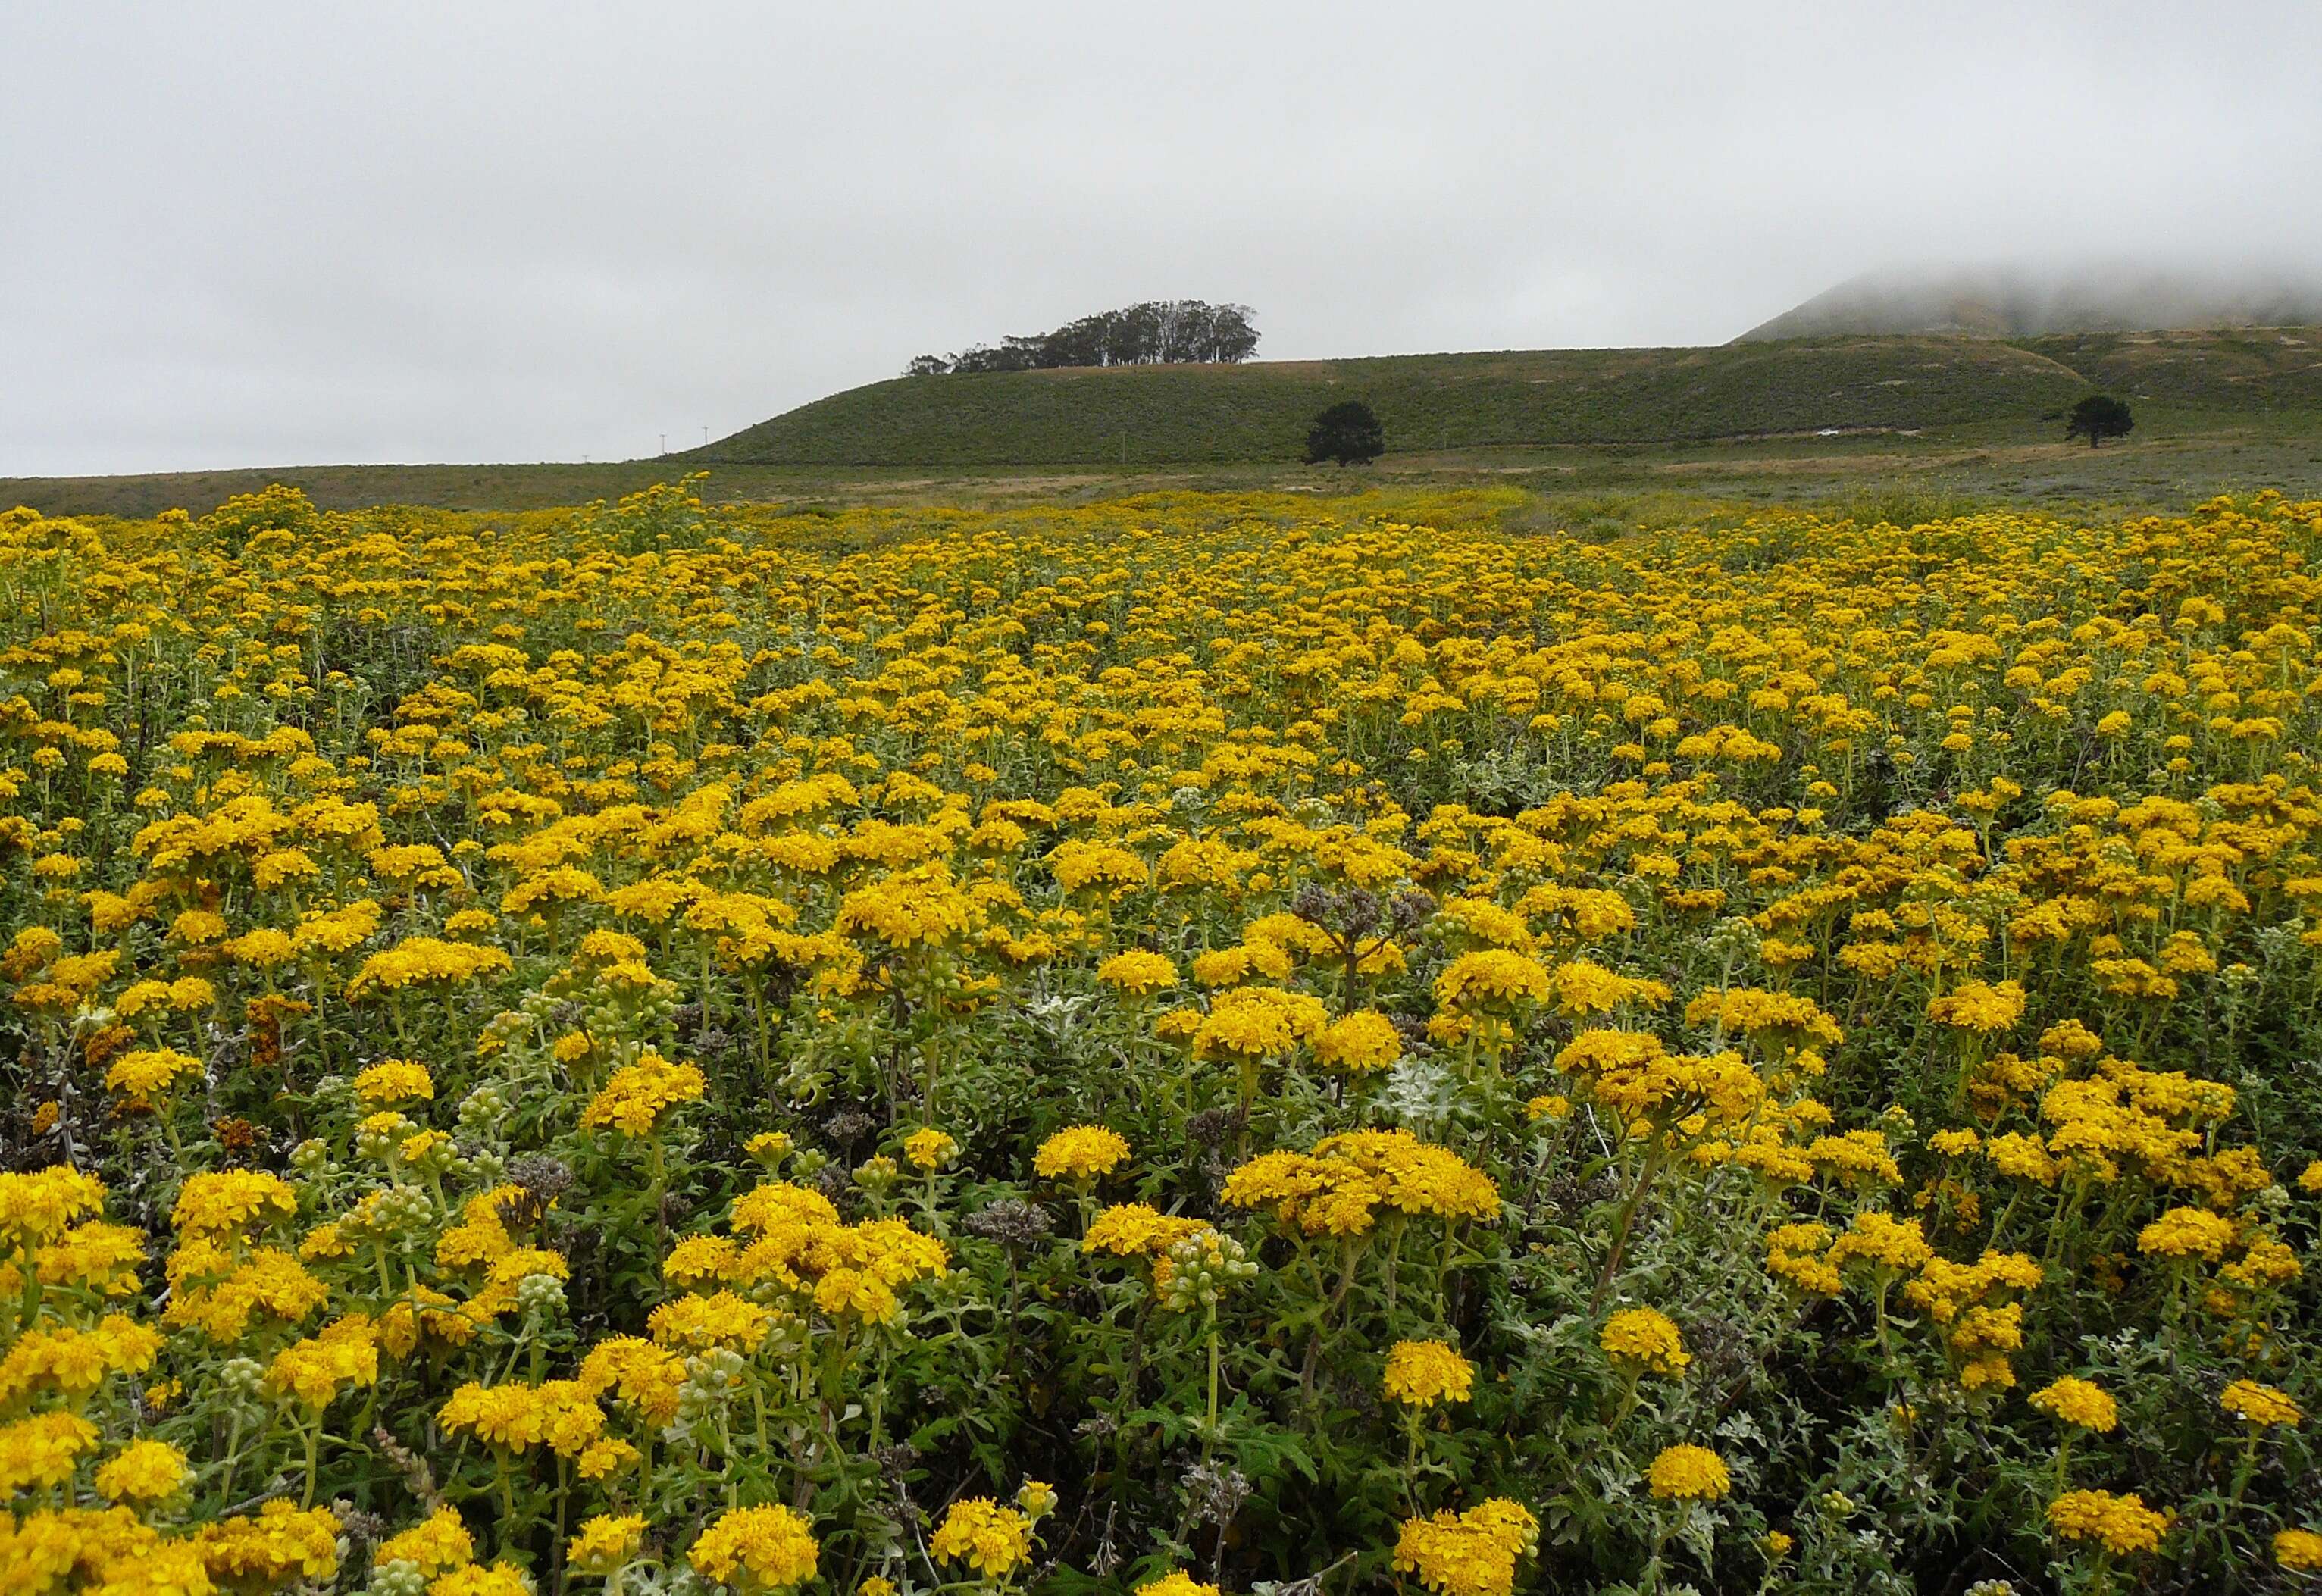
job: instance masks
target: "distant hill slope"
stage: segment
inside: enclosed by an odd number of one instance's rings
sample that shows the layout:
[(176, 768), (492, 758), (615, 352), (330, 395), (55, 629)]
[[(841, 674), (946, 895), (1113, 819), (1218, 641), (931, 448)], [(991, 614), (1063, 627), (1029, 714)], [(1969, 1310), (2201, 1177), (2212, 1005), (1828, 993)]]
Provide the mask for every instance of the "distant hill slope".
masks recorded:
[(1114, 367), (892, 379), (832, 395), (687, 453), (696, 463), (829, 467), (1146, 466), (1296, 459), (1312, 417), (1331, 402), (1360, 397), (1381, 415), (1390, 452), (1529, 444), (1647, 444), (1838, 431), (1915, 429), (1972, 423), (2034, 422), (2101, 385), (2148, 398), (2232, 409), (2322, 408), (2322, 328), (2297, 333), (2171, 335), (2156, 341), (2081, 339), (2003, 341), (1970, 336), (1849, 337), (1687, 349), (1516, 351), (1209, 366)]
[(2322, 325), (2307, 324), (2197, 331), (2074, 333), (2017, 340), (2015, 345), (2071, 368), (2097, 388), (2125, 398), (2233, 413), (2322, 411)]
[(2322, 322), (2322, 275), (2260, 271), (2231, 276), (2181, 270), (2113, 267), (2044, 271), (2021, 268), (1987, 267), (1926, 272), (1876, 272), (1851, 278), (1744, 333), (1736, 342), (1849, 335), (1963, 334), (2017, 340), (2064, 333), (2309, 325)]
[(2086, 389), (2079, 376), (2036, 353), (1979, 339), (1838, 339), (1764, 348), (1513, 351), (1193, 367), (1119, 367), (887, 380), (821, 399), (693, 451), (703, 461), (833, 465), (1202, 462), (1294, 458), (1313, 415), (1334, 401), (1360, 397), (1381, 415), (1391, 451), (1535, 443), (1643, 443), (1841, 428), (1902, 428), (2048, 412)]

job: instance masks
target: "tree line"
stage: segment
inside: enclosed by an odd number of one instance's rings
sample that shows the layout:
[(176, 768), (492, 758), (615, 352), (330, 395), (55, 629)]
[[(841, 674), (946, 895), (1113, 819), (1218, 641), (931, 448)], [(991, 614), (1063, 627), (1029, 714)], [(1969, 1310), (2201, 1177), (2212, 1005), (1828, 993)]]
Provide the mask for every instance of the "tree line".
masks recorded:
[(997, 346), (979, 344), (952, 355), (922, 354), (908, 363), (904, 375), (921, 376), (1076, 367), (1169, 363), (1237, 363), (1252, 358), (1259, 340), (1249, 306), (1184, 299), (1150, 301), (1082, 317), (1047, 333), (1007, 337)]

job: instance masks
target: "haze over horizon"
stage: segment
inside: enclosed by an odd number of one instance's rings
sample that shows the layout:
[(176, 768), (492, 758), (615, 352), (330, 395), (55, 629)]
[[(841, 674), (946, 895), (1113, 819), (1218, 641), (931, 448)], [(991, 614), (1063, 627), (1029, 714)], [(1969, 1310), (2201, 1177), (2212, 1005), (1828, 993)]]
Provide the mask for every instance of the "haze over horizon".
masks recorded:
[(383, 15), (277, 5), (13, 7), (0, 21), (12, 90), (0, 103), (0, 202), (14, 225), (0, 263), (0, 477), (330, 462), (620, 459), (689, 446), (942, 351), (1146, 297), (1189, 296), (1253, 305), (1269, 360), (1472, 349), (1718, 343), (1866, 270), (2096, 261), (2308, 276), (2322, 258), (2322, 116), (2301, 63), (2322, 58), (2322, 11), (2282, 2), (2223, 10), (1969, 4), (1907, 14), (1833, 5), (1786, 7), (1779, 21), (1671, 0), (1606, 14), (1581, 5), (1452, 5), (1414, 31), (1408, 11), (1375, 5), (1181, 7), (1168, 17), (1056, 5), (892, 6), (871, 15), (716, 3), (677, 13), (589, 5), (407, 5)]

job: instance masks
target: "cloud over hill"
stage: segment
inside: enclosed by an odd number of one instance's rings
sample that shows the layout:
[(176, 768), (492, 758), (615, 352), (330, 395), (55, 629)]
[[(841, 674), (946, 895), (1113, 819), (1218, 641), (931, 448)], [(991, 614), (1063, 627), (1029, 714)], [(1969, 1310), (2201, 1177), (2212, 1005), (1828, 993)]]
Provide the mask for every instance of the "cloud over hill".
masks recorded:
[(2008, 339), (2065, 333), (2314, 324), (2322, 322), (2322, 269), (2279, 268), (2228, 272), (2211, 269), (2113, 263), (2059, 269), (1997, 265), (1874, 271), (1855, 277), (1741, 334), (1737, 342), (1872, 333), (1965, 333)]

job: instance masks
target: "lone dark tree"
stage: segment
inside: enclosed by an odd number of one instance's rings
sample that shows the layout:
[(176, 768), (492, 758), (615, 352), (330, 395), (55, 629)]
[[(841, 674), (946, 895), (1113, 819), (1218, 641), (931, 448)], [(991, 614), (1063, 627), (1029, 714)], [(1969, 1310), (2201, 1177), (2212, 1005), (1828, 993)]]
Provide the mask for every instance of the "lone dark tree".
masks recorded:
[(2092, 449), (2098, 446), (2103, 439), (2125, 437), (2135, 425), (2129, 406), (2123, 401), (2105, 395), (2092, 395), (2080, 399), (2069, 413), (2066, 439), (2085, 436)]
[(1307, 434), (1305, 461), (1310, 464), (1334, 460), (1339, 466), (1371, 463), (1384, 452), (1384, 430), (1376, 415), (1364, 402), (1350, 400), (1336, 404), (1319, 414)]

